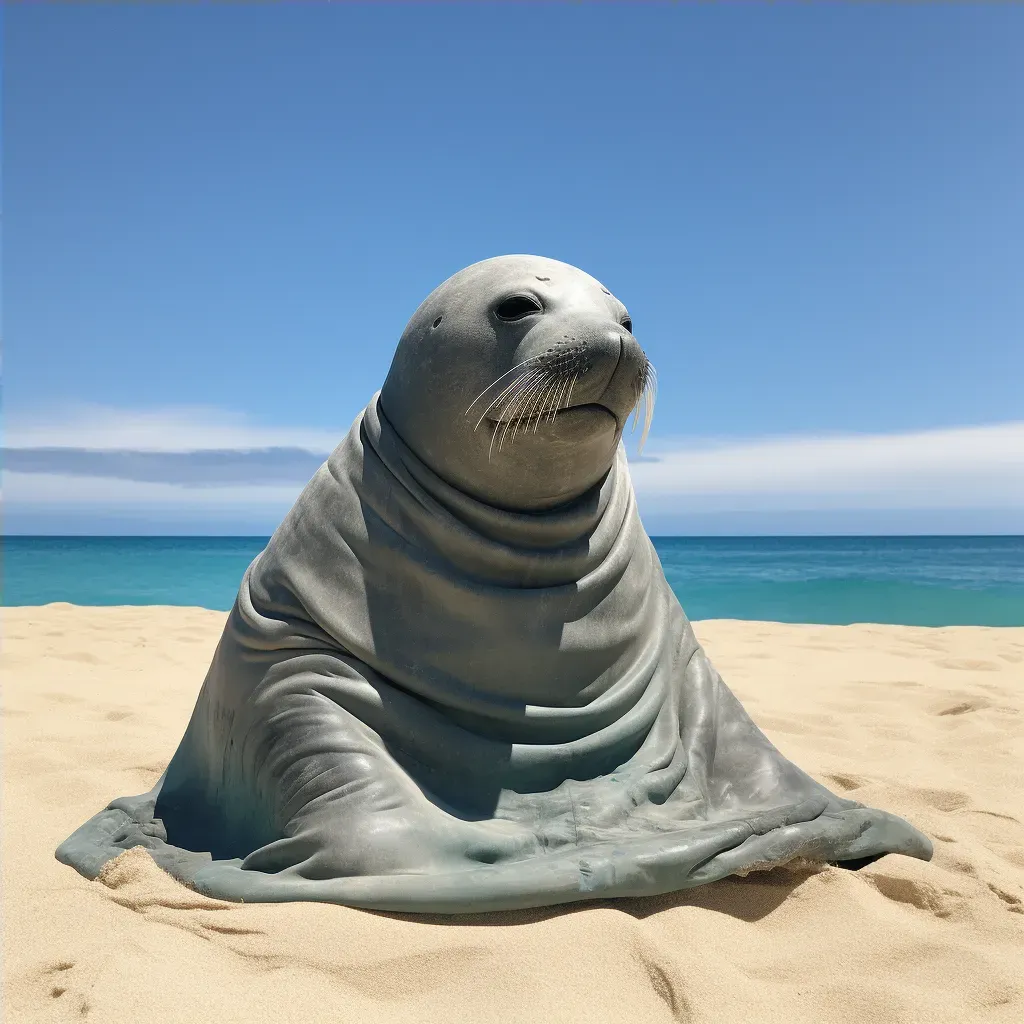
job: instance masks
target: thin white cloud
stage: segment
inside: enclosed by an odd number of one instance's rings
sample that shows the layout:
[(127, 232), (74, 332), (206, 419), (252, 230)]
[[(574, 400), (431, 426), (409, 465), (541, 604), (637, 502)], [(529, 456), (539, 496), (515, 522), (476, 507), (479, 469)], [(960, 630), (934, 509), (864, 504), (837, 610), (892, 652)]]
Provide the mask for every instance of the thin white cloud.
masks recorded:
[(324, 461), (325, 454), (298, 448), (228, 449), (163, 452), (125, 450), (109, 451), (62, 447), (4, 449), (3, 466), (9, 472), (22, 475), (39, 474), (66, 477), (87, 477), (182, 485), (189, 487), (209, 487), (286, 485), (306, 482)]
[(202, 406), (129, 410), (98, 406), (80, 405), (54, 412), (7, 416), (4, 425), (4, 445), (8, 448), (70, 448), (94, 450), (129, 450), (139, 452), (180, 452), (235, 449), (297, 448), (323, 453), (331, 452), (347, 432), (351, 417), (338, 416), (338, 428), (332, 430), (265, 426), (254, 423), (243, 414)]
[(202, 511), (221, 508), (280, 510), (282, 514), (293, 504), (304, 484), (191, 487), (177, 484), (96, 477), (38, 473), (23, 473), (4, 471), (4, 503), (8, 510), (19, 507), (54, 508), (68, 507), (116, 510), (173, 509)]
[(639, 503), (678, 508), (780, 508), (850, 507), (867, 508), (965, 508), (1024, 507), (1024, 422), (891, 434), (812, 437), (800, 436), (711, 443), (662, 442), (650, 447), (657, 461), (641, 461), (630, 466)]

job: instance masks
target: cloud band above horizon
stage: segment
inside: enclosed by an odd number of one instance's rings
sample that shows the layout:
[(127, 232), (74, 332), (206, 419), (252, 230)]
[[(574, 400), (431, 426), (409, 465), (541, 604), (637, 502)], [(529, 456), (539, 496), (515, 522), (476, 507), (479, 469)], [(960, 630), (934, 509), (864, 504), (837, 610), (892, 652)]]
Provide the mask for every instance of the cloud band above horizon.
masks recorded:
[[(221, 520), (257, 509), (267, 523), (277, 522), (344, 433), (259, 426), (218, 410), (175, 409), (140, 412), (100, 409), (79, 410), (63, 419), (9, 424), (3, 458), (6, 521), (17, 529), (34, 514), (60, 512), (142, 516), (171, 511), (178, 519), (214, 514)], [(651, 439), (644, 458), (631, 463), (631, 472), (642, 515), (670, 525), (674, 517), (740, 513), (750, 515), (819, 510), (1001, 510), (1024, 528), (1024, 421), (898, 433), (709, 440)]]

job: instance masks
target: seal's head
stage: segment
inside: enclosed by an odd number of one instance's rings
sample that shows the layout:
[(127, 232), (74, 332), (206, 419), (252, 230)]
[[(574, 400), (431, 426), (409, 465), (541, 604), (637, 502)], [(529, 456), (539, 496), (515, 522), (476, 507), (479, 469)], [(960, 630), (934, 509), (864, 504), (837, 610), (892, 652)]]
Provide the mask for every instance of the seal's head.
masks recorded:
[(416, 311), (402, 336), (380, 396), (382, 411), (408, 446), (443, 479), (489, 505), (519, 511), (541, 511), (569, 502), (600, 481), (611, 467), (624, 426), (644, 398), (646, 430), (653, 404), (653, 370), (634, 336), (627, 308), (596, 280), (575, 267), (543, 257), (517, 255), (484, 260), (457, 273), (432, 292)]

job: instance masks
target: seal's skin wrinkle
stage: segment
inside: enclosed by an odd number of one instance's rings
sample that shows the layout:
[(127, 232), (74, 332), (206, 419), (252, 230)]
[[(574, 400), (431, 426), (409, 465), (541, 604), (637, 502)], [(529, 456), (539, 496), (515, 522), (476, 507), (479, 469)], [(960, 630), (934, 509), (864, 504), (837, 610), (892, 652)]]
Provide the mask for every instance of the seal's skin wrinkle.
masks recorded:
[[(426, 299), (405, 331), (386, 382), (308, 486), (244, 578), (185, 735), (158, 785), (148, 794), (115, 800), (62, 844), (56, 856), (90, 878), (123, 849), (143, 845), (168, 872), (207, 896), (248, 901), (315, 900), (393, 911), (462, 913), (667, 892), (796, 857), (858, 864), (890, 852), (930, 858), (931, 843), (904, 820), (832, 794), (786, 759), (754, 725), (701, 650), (638, 518), (620, 434), (649, 371), (622, 304), (588, 275), (554, 261), (516, 255), (463, 270)], [(545, 392), (495, 403), (478, 428), (465, 412), (474, 399), (521, 364), (548, 375)], [(514, 295), (535, 300), (501, 306)]]

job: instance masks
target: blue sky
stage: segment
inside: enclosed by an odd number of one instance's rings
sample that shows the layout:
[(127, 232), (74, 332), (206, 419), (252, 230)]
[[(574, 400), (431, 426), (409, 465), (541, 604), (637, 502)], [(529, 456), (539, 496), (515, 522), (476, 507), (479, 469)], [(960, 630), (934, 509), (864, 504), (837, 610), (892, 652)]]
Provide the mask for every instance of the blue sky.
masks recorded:
[(405, 321), (434, 285), (467, 263), (506, 252), (534, 252), (574, 263), (600, 279), (630, 307), (636, 333), (660, 371), (659, 401), (647, 461), (632, 467), (642, 512), (651, 532), (1024, 532), (1024, 61), (1024, 7), (1013, 5), (334, 4), (285, 5), (8, 5), (4, 13), (4, 136), (5, 528), (11, 532), (269, 532), (316, 464), (381, 384)]

